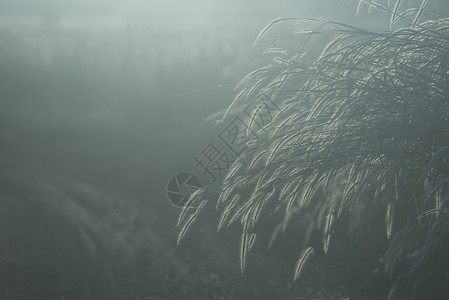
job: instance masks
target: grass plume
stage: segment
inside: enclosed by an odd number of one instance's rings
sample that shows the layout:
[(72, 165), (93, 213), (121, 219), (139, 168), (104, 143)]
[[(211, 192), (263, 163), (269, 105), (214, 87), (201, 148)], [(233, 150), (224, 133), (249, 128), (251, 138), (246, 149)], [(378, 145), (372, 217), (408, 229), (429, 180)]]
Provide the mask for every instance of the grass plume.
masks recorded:
[(308, 259), (310, 258), (314, 251), (312, 247), (307, 247), (301, 254), (296, 264), (294, 272), (294, 281), (296, 281), (299, 277), (301, 274), (301, 272), (305, 265)]
[[(449, 19), (419, 22), (427, 2), (423, 1), (420, 8), (401, 15), (401, 0), (389, 1), (384, 7), (392, 16), (392, 23), (400, 19), (408, 25), (396, 30), (382, 32), (366, 30), (337, 22), (318, 19), (310, 19), (295, 23), (290, 29), (288, 37), (306, 42), (318, 37), (327, 43), (302, 48), (297, 52), (276, 50), (283, 55), (271, 64), (248, 75), (239, 85), (240, 92), (224, 117), (248, 103), (243, 102), (267, 96), (282, 109), (270, 125), (259, 131), (257, 141), (237, 159), (238, 168), (224, 178), (222, 190), (208, 192), (209, 199), (219, 196), (218, 210), (222, 210), (229, 225), (238, 220), (244, 224), (241, 251), (241, 265), (244, 269), (247, 250), (247, 233), (253, 230), (262, 209), (287, 205), (286, 219), (291, 217), (290, 212), (297, 212), (312, 206), (318, 224), (323, 224), (319, 219), (324, 217), (323, 246), (327, 253), (333, 223), (345, 212), (350, 216), (358, 214), (354, 207), (375, 203), (385, 207), (385, 221), (380, 219), (379, 226), (386, 226), (386, 234), (391, 241), (383, 259), (386, 274), (394, 278), (403, 278), (405, 273), (414, 278), (421, 276), (426, 264), (438, 264), (440, 251), (447, 251), (449, 232)], [(256, 43), (260, 43), (271, 27), (281, 22), (299, 21), (295, 18), (279, 18), (269, 23), (257, 37)], [(295, 280), (299, 275), (305, 262), (313, 251), (310, 247), (304, 250), (295, 268)], [(379, 2), (361, 1), (359, 7), (368, 2), (372, 8), (379, 8)], [(268, 45), (279, 50), (279, 38)], [(331, 198), (318, 196), (336, 194), (340, 196)]]

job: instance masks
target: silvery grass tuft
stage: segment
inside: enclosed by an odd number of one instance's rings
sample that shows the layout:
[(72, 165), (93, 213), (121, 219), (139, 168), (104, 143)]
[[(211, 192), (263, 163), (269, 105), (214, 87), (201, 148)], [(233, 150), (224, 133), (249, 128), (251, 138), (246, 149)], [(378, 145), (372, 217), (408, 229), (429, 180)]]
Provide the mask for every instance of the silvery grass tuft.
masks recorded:
[[(427, 1), (423, 1), (419, 8), (401, 11), (401, 0), (381, 4), (375, 1), (359, 3), (389, 12), (392, 25), (400, 20), (406, 24), (398, 29), (380, 32), (366, 30), (340, 23), (318, 19), (281, 18), (271, 21), (256, 38), (256, 44), (278, 23), (293, 22), (286, 35), (276, 38), (266, 47), (266, 51), (279, 53), (272, 63), (247, 75), (237, 87), (239, 91), (223, 120), (250, 103), (256, 108), (263, 94), (282, 108), (272, 122), (258, 131), (258, 138), (233, 164), (218, 190), (202, 190), (193, 195), (180, 214), (180, 240), (208, 201), (216, 200), (216, 208), (221, 213), (218, 230), (237, 222), (242, 226), (240, 253), (241, 269), (245, 267), (246, 257), (256, 238), (255, 227), (263, 211), (285, 209), (284, 226), (306, 208), (315, 207), (314, 216), (318, 225), (322, 230), (322, 245), (325, 253), (332, 245), (332, 234), (336, 221), (346, 214), (362, 222), (358, 208), (374, 203), (384, 208), (385, 216), (377, 225), (383, 226), (390, 243), (382, 261), (386, 274), (394, 279), (408, 276), (418, 283), (427, 264), (438, 264), (447, 257), (440, 254), (448, 251), (449, 221), (449, 19), (421, 22), (420, 18)], [(293, 272), (296, 280), (313, 249), (306, 244)], [(300, 41), (301, 49), (280, 48), (279, 41), (287, 39)], [(253, 131), (258, 109), (247, 122)]]

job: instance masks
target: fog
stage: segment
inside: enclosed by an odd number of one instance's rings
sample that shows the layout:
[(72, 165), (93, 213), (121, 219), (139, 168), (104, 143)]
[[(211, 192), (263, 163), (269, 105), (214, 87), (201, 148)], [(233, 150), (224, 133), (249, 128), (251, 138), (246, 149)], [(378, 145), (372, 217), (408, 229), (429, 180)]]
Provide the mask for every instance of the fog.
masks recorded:
[[(125, 1), (62, 1), (0, 0), (0, 202), (0, 299), (200, 299), (271, 299), (283, 293), (295, 294), (286, 283), (290, 275), (292, 261), (278, 258), (289, 251), (279, 248), (268, 254), (263, 245), (244, 275), (240, 273), (237, 253), (239, 236), (233, 228), (219, 235), (215, 234), (216, 222), (212, 216), (190, 233), (180, 247), (176, 246), (177, 231), (176, 224), (179, 211), (167, 198), (167, 182), (178, 172), (190, 172), (202, 179), (203, 185), (210, 181), (195, 166), (194, 156), (223, 129), (216, 122), (235, 96), (234, 87), (245, 74), (272, 61), (270, 55), (262, 55), (263, 46), (251, 46), (259, 31), (271, 20), (278, 17), (323, 17), (367, 27), (383, 27), (387, 18), (379, 14), (355, 13), (358, 0), (280, 1), (207, 1), (203, 0)], [(271, 280), (271, 286), (265, 286), (265, 280)]]
[[(5, 176), (23, 178), (31, 181), (78, 180), (94, 185), (107, 184), (131, 193), (140, 190), (139, 197), (146, 198), (147, 204), (169, 205), (165, 200), (165, 183), (172, 174), (192, 165), (192, 158), (213, 135), (212, 124), (204, 121), (209, 115), (226, 107), (234, 96), (233, 88), (242, 76), (270, 60), (261, 55), (262, 49), (252, 48), (252, 43), (259, 30), (270, 20), (278, 16), (291, 15), (309, 16), (330, 13), (335, 6), (322, 9), (327, 1), (315, 2), (312, 6), (306, 2), (283, 1), (275, 5), (237, 2), (177, 1), (98, 1), (94, 2), (46, 1), (0, 1), (1, 108), (2, 172)], [(352, 7), (352, 1), (343, 1), (338, 7), (343, 11)]]

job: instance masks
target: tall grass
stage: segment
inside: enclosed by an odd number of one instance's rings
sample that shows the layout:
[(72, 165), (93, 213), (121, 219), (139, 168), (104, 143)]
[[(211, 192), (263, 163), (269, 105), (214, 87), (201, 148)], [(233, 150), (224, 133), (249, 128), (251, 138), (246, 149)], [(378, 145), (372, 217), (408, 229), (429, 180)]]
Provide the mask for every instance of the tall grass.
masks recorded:
[[(225, 117), (252, 102), (256, 108), (262, 93), (283, 108), (270, 124), (259, 130), (258, 139), (234, 163), (219, 189), (197, 194), (189, 203), (198, 209), (185, 208), (180, 218), (181, 232), (185, 232), (205, 204), (205, 199), (213, 199), (218, 196), (216, 207), (222, 213), (219, 228), (237, 222), (242, 224), (241, 261), (243, 270), (246, 255), (252, 246), (248, 241), (256, 236), (255, 226), (263, 211), (273, 211), (285, 207), (284, 225), (299, 212), (309, 207), (317, 207), (312, 214), (323, 233), (323, 249), (325, 253), (332, 244), (332, 233), (336, 222), (345, 214), (363, 223), (359, 208), (374, 204), (384, 207), (385, 219), (378, 222), (376, 226), (385, 226), (385, 233), (390, 241), (382, 262), (386, 274), (394, 279), (411, 278), (416, 288), (430, 269), (448, 261), (449, 213), (449, 19), (419, 22), (427, 1), (423, 1), (420, 8), (400, 11), (401, 0), (396, 0), (382, 6), (375, 1), (367, 4), (391, 13), (391, 24), (401, 20), (407, 24), (396, 30), (379, 32), (321, 19), (277, 19), (268, 24), (257, 38), (256, 43), (275, 25), (281, 22), (294, 22), (286, 36), (278, 37), (267, 46), (266, 51), (282, 53), (271, 64), (251, 73), (240, 82), (238, 95)], [(285, 38), (299, 40), (302, 47), (298, 49), (280, 49), (279, 42)], [(295, 278), (299, 275), (304, 259), (304, 254), (298, 262)]]

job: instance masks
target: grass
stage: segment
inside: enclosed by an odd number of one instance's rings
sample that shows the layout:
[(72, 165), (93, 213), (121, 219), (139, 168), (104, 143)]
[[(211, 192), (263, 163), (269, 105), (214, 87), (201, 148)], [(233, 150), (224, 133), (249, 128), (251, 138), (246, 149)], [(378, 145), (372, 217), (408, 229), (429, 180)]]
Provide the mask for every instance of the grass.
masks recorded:
[[(236, 160), (219, 188), (196, 194), (184, 209), (179, 221), (181, 228), (180, 240), (208, 201), (218, 196), (216, 207), (221, 213), (219, 229), (237, 222), (242, 226), (241, 249), (241, 264), (242, 270), (257, 233), (256, 225), (263, 211), (270, 212), (285, 208), (284, 227), (303, 210), (312, 215), (317, 227), (322, 229), (323, 252), (327, 252), (332, 245), (332, 235), (338, 220), (348, 215), (354, 222), (363, 223), (363, 217), (358, 214), (370, 212), (359, 208), (375, 204), (383, 207), (386, 217), (374, 226), (385, 226), (385, 233), (390, 241), (381, 263), (386, 275), (400, 285), (412, 284), (410, 296), (415, 295), (427, 277), (432, 276), (448, 262), (449, 202), (449, 19), (420, 22), (427, 1), (423, 1), (420, 8), (400, 11), (401, 1), (397, 0), (384, 7), (374, 1), (368, 4), (391, 14), (391, 25), (400, 20), (407, 24), (398, 29), (387, 31), (371, 31), (340, 23), (318, 19), (279, 18), (269, 23), (255, 40), (258, 44), (272, 27), (281, 22), (294, 22), (287, 35), (275, 39), (267, 46), (266, 51), (281, 53), (271, 64), (253, 72), (243, 79), (237, 87), (240, 91), (224, 117), (240, 112), (242, 107), (252, 102), (255, 109), (263, 94), (282, 108), (272, 122), (258, 131), (259, 138)], [(293, 50), (280, 47), (279, 43), (288, 38), (300, 41), (303, 47)], [(306, 257), (313, 250), (305, 244), (305, 251), (298, 261), (294, 277), (298, 277)], [(256, 108), (247, 124), (253, 124), (258, 112)], [(440, 273), (440, 278), (449, 276), (447, 270)]]

